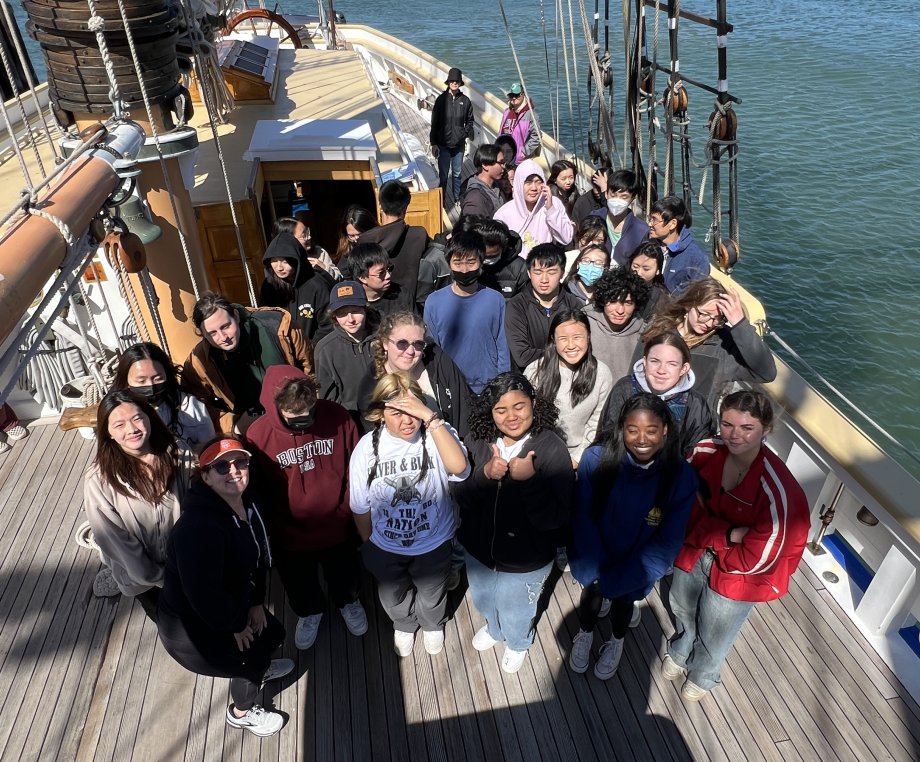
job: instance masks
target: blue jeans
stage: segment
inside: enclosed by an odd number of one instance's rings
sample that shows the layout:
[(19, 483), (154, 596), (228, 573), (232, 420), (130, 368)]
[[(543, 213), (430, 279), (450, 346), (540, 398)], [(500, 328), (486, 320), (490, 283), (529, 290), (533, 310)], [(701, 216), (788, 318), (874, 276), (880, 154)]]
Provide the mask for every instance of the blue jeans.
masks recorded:
[(493, 639), (506, 642), (507, 647), (516, 651), (525, 651), (532, 645), (535, 635), (535, 618), (538, 604), (545, 581), (551, 570), (553, 562), (534, 571), (518, 573), (500, 572), (487, 567), (467, 553), (466, 558), (468, 582), (474, 605), (486, 621), (487, 630)]
[(455, 147), (439, 146), (438, 163), (439, 170), (440, 186), (445, 189), (445, 196), (444, 201), (446, 206), (447, 202), (446, 194), (448, 185), (449, 174), (452, 177), (452, 201), (459, 201), (461, 184), (461, 176), (464, 154), (465, 144)]
[(688, 670), (688, 680), (705, 690), (710, 690), (719, 684), (720, 669), (744, 623), (754, 607), (754, 603), (729, 599), (712, 590), (708, 583), (714, 556), (706, 551), (689, 574), (675, 567), (670, 590), (670, 605), (675, 618), (676, 633), (670, 642), (668, 653), (674, 661)]

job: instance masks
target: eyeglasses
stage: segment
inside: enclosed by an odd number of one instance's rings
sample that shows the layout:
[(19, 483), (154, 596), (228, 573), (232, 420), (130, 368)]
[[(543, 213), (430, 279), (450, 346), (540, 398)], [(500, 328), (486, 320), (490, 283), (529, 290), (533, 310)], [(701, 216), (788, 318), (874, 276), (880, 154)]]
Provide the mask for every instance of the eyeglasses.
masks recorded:
[(522, 93), (514, 94), (516, 93), (508, 93), (506, 97), (510, 100), (515, 100), (524, 96)]
[(387, 274), (391, 274), (394, 270), (394, 265), (389, 265), (389, 266), (381, 270), (377, 273), (373, 273), (368, 272), (368, 276), (377, 278), (381, 280), (385, 278)]
[(711, 323), (715, 326), (721, 326), (725, 321), (724, 315), (719, 314), (712, 314), (702, 311), (698, 307), (693, 309), (696, 311), (697, 317), (700, 322)]
[(239, 471), (248, 470), (250, 463), (250, 459), (246, 457), (242, 457), (231, 460), (222, 460), (215, 463), (207, 468), (213, 470), (218, 474), (222, 476), (228, 475), (231, 471), (231, 467), (235, 465)]
[(650, 227), (657, 227), (665, 223), (661, 217), (649, 217), (648, 223)]
[(405, 339), (401, 339), (397, 341), (389, 340), (400, 352), (406, 352), (411, 347), (417, 352), (422, 353), (427, 346), (425, 341), (421, 340), (417, 340), (411, 342)]

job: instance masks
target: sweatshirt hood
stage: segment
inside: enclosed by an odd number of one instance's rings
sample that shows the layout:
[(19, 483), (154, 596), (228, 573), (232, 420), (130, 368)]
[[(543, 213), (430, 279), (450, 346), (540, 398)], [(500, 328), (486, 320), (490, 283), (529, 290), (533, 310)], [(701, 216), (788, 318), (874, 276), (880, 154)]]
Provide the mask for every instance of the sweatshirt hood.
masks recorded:
[(653, 391), (649, 386), (646, 377), (644, 366), (644, 359), (638, 359), (633, 367), (633, 374), (637, 383), (643, 391), (654, 394), (664, 401), (666, 401), (684, 392), (688, 391), (693, 387), (695, 380), (695, 376), (693, 370), (689, 370), (686, 376), (678, 381), (676, 386), (664, 393), (658, 393)]
[(274, 402), (274, 398), (279, 388), (290, 379), (298, 379), (307, 377), (303, 372), (289, 365), (275, 365), (269, 367), (266, 371), (260, 395), (260, 402), (265, 411), (264, 415), (273, 427), (292, 435), (296, 434), (284, 424)]
[(526, 159), (519, 164), (515, 170), (513, 185), (513, 196), (512, 200), (517, 213), (522, 219), (526, 219), (538, 210), (541, 206), (539, 197), (536, 203), (533, 210), (528, 211), (524, 198), (524, 193), (523, 186), (527, 178), (534, 175), (538, 175), (545, 184), (546, 178), (543, 169), (534, 161), (530, 159)]
[(296, 288), (315, 274), (313, 266), (309, 263), (306, 252), (298, 240), (288, 232), (280, 232), (268, 245), (262, 259), (263, 265), (267, 274), (271, 271), (271, 260), (282, 258), (287, 260), (294, 265), (294, 280), (292, 285)]

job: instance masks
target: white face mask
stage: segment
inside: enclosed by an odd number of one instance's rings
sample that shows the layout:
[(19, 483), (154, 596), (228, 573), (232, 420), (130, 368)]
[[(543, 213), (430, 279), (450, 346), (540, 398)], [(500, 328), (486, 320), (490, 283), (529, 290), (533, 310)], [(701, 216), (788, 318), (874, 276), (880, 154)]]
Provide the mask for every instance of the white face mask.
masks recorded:
[(620, 216), (629, 206), (629, 202), (619, 198), (612, 198), (607, 200), (607, 208), (611, 215), (616, 216)]

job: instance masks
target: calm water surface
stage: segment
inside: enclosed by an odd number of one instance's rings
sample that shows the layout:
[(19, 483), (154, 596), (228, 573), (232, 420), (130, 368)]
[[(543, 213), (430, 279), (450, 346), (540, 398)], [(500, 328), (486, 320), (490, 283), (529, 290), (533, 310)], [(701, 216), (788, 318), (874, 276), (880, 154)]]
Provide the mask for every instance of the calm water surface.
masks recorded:
[[(920, 335), (917, 318), (920, 289), (920, 224), (913, 207), (920, 198), (920, 153), (915, 142), (920, 107), (913, 96), (920, 57), (915, 42), (920, 29), (920, 6), (910, 3), (853, 1), (831, 5), (813, 0), (742, 2), (729, 2), (729, 20), (736, 26), (729, 38), (729, 89), (743, 99), (739, 113), (741, 239), (744, 258), (734, 275), (763, 301), (772, 327), (852, 401), (914, 452), (920, 454), (920, 406), (916, 398), (920, 376)], [(449, 20), (445, 7), (417, 0), (379, 0), (372, 4), (342, 0), (335, 4), (351, 21), (366, 23), (413, 43), (499, 94), (517, 77), (497, 1), (466, 0)], [(554, 4), (529, 0), (506, 0), (504, 4), (526, 80), (545, 128), (551, 125), (550, 96), (561, 90), (561, 139), (570, 145), (578, 141), (567, 122), (564, 57), (557, 53)], [(698, 32), (682, 21), (680, 44), (681, 70), (688, 76), (714, 85), (717, 73), (714, 31)], [(700, 136), (711, 107), (712, 96), (692, 89), (691, 115)], [(684, 2), (681, 7), (707, 15), (714, 13), (715, 2)], [(579, 54), (579, 94), (584, 105), (586, 59)], [(659, 60), (667, 64), (666, 24), (662, 18)], [(611, 49), (622, 50), (622, 27), (610, 29)], [(697, 236), (705, 231), (704, 211), (697, 211)], [(584, 42), (575, 2), (575, 36)], [(550, 53), (547, 72), (541, 9)], [(621, 53), (616, 54), (614, 75), (622, 73)], [(918, 474), (920, 466), (901, 458)], [(696, 143), (699, 156), (704, 144), (701, 136)]]

